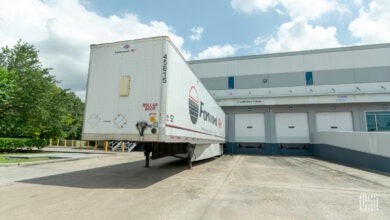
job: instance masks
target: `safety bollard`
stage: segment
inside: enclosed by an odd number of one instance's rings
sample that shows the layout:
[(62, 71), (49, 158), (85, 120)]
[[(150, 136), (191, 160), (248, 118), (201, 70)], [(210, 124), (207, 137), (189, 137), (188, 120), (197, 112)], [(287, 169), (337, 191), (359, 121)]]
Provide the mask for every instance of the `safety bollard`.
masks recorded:
[(95, 145), (94, 148), (97, 149), (98, 145), (98, 141), (95, 141)]
[(57, 147), (59, 146), (59, 142), (60, 142), (58, 138), (57, 141), (57, 145), (56, 143)]
[(52, 147), (52, 139), (50, 139), (49, 142), (49, 146)]
[(122, 152), (124, 152), (125, 146), (125, 145), (123, 141), (121, 146), (122, 148)]
[(72, 139), (71, 146), (73, 149), (74, 145), (74, 140)]
[(64, 146), (66, 149), (67, 145), (67, 140), (65, 138), (64, 142)]

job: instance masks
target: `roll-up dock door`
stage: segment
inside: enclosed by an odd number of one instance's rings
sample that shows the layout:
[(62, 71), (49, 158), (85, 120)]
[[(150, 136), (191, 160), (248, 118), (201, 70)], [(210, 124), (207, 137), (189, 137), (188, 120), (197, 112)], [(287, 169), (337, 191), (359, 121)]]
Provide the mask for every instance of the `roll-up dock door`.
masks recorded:
[(275, 116), (276, 133), (276, 137), (277, 143), (309, 143), (310, 141), (308, 119), (307, 113), (276, 113)]
[(353, 123), (352, 116), (351, 112), (318, 112), (320, 113), (316, 113), (316, 124), (317, 132), (324, 131), (353, 131)]
[(235, 142), (253, 142), (251, 143), (265, 142), (265, 135), (264, 114), (262, 113), (247, 113), (243, 114), (236, 114), (235, 117)]

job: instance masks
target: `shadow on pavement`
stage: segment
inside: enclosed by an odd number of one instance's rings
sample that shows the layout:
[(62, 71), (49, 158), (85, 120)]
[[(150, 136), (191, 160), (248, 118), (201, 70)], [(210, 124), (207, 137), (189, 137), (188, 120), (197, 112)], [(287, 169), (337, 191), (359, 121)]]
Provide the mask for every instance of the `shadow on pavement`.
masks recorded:
[(43, 177), (35, 178), (21, 181), (17, 181), (23, 183), (47, 185), (70, 187), (95, 189), (113, 189), (122, 188), (127, 189), (132, 188), (136, 189), (145, 188), (165, 179), (177, 174), (187, 169), (186, 163), (184, 160), (170, 159), (171, 160), (162, 159), (158, 161), (151, 161), (151, 168), (144, 168), (144, 160), (137, 161), (90, 169), (66, 173)]

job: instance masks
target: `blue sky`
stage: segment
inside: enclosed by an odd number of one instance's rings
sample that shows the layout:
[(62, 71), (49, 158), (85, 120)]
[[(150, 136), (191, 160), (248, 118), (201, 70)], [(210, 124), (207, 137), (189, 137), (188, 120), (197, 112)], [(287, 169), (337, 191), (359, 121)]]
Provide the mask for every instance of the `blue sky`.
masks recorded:
[[(293, 9), (288, 5), (289, 1), (277, 3), (262, 10), (260, 5), (279, 1), (269, 1), (265, 0), (255, 1), (241, 1), (215, 0), (211, 1), (203, 0), (194, 1), (186, 0), (179, 1), (175, 0), (159, 1), (147, 0), (139, 1), (135, 0), (131, 1), (121, 0), (113, 2), (102, 0), (84, 1), (85, 7), (103, 16), (134, 14), (138, 16), (140, 22), (145, 23), (154, 20), (162, 21), (171, 26), (176, 34), (183, 37), (185, 41), (183, 48), (191, 52), (191, 59), (196, 59), (198, 54), (213, 45), (222, 46), (226, 44), (237, 46), (234, 56), (285, 51), (292, 51), (287, 48), (278, 50), (265, 48), (267, 41), (276, 35), (281, 25), (292, 21), (296, 18), (290, 15), (291, 10), (298, 11), (300, 17), (309, 21), (307, 25), (326, 27), (336, 27), (335, 35), (338, 45), (316, 45), (301, 48), (303, 49), (322, 48), (366, 44), (359, 38), (354, 36), (349, 29), (349, 24), (359, 17), (359, 10), (369, 10), (369, 3), (381, 1), (357, 0), (326, 1), (318, 0), (301, 1), (301, 4), (314, 3), (313, 7)], [(202, 31), (201, 40), (193, 40), (189, 37), (193, 34), (190, 29), (199, 27)], [(330, 2), (331, 8), (322, 11), (317, 8)], [(316, 18), (311, 19), (305, 10), (314, 11)], [(378, 43), (374, 40), (366, 43)], [(300, 0), (294, 3), (299, 4)], [(316, 2), (320, 5), (315, 6)]]
[[(141, 1), (117, 1), (115, 5), (103, 0), (98, 1), (92, 1), (94, 2), (86, 7), (96, 11), (103, 16), (109, 16), (114, 13), (121, 14), (130, 13), (137, 14), (141, 22), (146, 23), (152, 20), (156, 20), (163, 21), (173, 27), (176, 34), (182, 36), (185, 40), (184, 48), (191, 51), (193, 53), (197, 53), (212, 45), (222, 45), (227, 44), (246, 45), (254, 41), (257, 35), (267, 34), (273, 27), (287, 18), (268, 14), (248, 16), (244, 14), (235, 12), (230, 6), (229, 1), (223, 0), (217, 0), (209, 1), (205, 0), (193, 1), (186, 0), (178, 1), (171, 0), (165, 1), (155, 1), (151, 0)], [(200, 40), (191, 40), (190, 36), (192, 35), (191, 29), (195, 27), (199, 27), (203, 28), (202, 37)]]
[(183, 54), (187, 60), (282, 52), (390, 42), (390, 0), (208, 0), (166, 0), (162, 1), (148, 0), (2, 0), (0, 11), (0, 47), (7, 45), (11, 46), (21, 39), (35, 45), (40, 51), (40, 57), (45, 67), (53, 67), (52, 74), (62, 81), (60, 86), (71, 89), (84, 100), (89, 54), (89, 45), (99, 43), (161, 35), (168, 35)]

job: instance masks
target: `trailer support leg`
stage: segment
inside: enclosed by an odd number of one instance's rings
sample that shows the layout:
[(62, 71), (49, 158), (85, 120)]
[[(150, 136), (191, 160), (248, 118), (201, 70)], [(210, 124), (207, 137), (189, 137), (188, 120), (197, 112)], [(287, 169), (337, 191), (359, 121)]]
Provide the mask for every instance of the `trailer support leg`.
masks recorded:
[(150, 152), (145, 152), (145, 168), (149, 168), (150, 166), (149, 167), (150, 156)]
[(149, 144), (145, 144), (144, 147), (145, 163), (145, 168), (149, 168), (150, 154), (152, 150), (152, 146)]
[(188, 168), (191, 169), (192, 169), (192, 159), (194, 152), (194, 147), (190, 144), (188, 144), (187, 149), (188, 156), (187, 160)]

